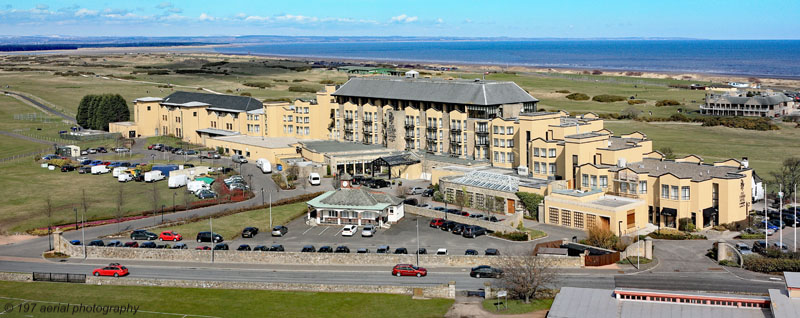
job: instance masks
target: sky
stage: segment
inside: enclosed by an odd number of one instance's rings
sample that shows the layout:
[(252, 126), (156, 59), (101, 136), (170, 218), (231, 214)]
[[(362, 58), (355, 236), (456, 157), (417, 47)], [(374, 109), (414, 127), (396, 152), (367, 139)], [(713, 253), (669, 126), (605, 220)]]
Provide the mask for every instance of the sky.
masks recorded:
[(396, 0), (384, 1), (372, 0), (250, 1), (228, 0), (154, 1), (137, 0), (117, 1), (36, 1), (0, 1), (0, 35), (145, 36), (220, 36), (243, 35), (338, 36), (410, 36), (555, 38), (679, 37), (709, 39), (800, 39), (800, 0), (730, 0), (726, 1), (642, 0), (635, 1), (609, 0), (598, 1), (568, 0), (527, 1), (507, 0), (478, 1), (466, 0)]

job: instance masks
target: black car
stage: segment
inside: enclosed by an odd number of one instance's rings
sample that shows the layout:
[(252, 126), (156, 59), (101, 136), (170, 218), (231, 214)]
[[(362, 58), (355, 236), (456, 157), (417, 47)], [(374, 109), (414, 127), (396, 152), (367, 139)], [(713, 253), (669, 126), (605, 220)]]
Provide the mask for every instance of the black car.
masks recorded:
[(387, 180), (379, 179), (373, 179), (368, 185), (368, 187), (373, 188), (382, 188), (387, 187), (389, 186), (389, 182), (385, 181)]
[(381, 254), (389, 254), (391, 251), (389, 246), (387, 245), (382, 245), (381, 247), (380, 245), (376, 251), (376, 253)]
[(61, 172), (67, 172), (76, 170), (76, 167), (69, 164), (68, 164), (61, 166)]
[(192, 168), (196, 166), (194, 164), (186, 163), (182, 165), (185, 167), (183, 168)]
[(144, 242), (137, 247), (140, 248), (155, 248), (158, 246), (154, 243), (156, 242), (149, 241), (148, 242)]
[(417, 206), (419, 203), (417, 199), (415, 198), (408, 198), (403, 201), (404, 204), (408, 205)]
[(423, 197), (432, 197), (434, 193), (434, 189), (425, 189), (422, 194)]
[[(206, 231), (204, 232), (199, 232), (197, 235), (196, 239), (198, 243), (205, 242), (212, 242), (212, 238), (211, 232)], [(214, 232), (213, 237), (213, 243), (223, 242), (224, 240), (222, 236)]]
[(370, 250), (367, 248), (358, 248), (356, 253), (362, 254), (369, 253), (370, 253)]
[(133, 240), (156, 240), (158, 237), (158, 235), (154, 233), (146, 231), (147, 230), (135, 230), (130, 234), (130, 238)]
[(462, 224), (456, 224), (452, 229), (452, 234), (461, 235), (463, 235), (462, 234), (467, 226), (468, 225)]
[(453, 221), (445, 221), (440, 228), (441, 230), (446, 231), (451, 231), (457, 226), (461, 224)]
[(501, 269), (496, 268), (486, 265), (483, 265), (472, 268), (470, 272), (470, 276), (476, 278), (497, 278), (502, 276), (503, 272)]
[(105, 246), (105, 245), (104, 241), (100, 240), (93, 240), (89, 242), (87, 246), (101, 246), (99, 247)]
[(98, 147), (97, 150), (97, 152), (102, 153), (106, 153), (108, 152), (106, 148), (102, 147)]
[(257, 227), (247, 227), (243, 229), (242, 234), (241, 233), (242, 238), (251, 238), (258, 234), (259, 230)]
[(160, 244), (156, 245), (156, 248), (159, 249), (166, 249), (170, 248), (170, 245), (168, 244)]
[(184, 243), (177, 243), (171, 248), (174, 249), (188, 249), (188, 246)]
[(447, 213), (459, 215), (461, 215), (461, 211), (457, 209), (451, 208), (445, 210), (446, 212)]
[(316, 252), (316, 250), (314, 246), (312, 245), (306, 245), (302, 248), (301, 252)]
[(90, 174), (91, 172), (91, 166), (83, 166), (79, 168), (78, 169), (78, 173), (81, 174)]
[(473, 249), (468, 249), (466, 250), (464, 255), (479, 255), (478, 251)]
[(224, 243), (219, 243), (214, 246), (213, 250), (229, 250), (229, 248), (228, 244)]
[(268, 247), (264, 245), (258, 245), (254, 247), (253, 247), (252, 251), (269, 251), (269, 247)]
[(284, 252), (285, 250), (283, 246), (279, 244), (274, 244), (276, 245), (272, 245), (269, 249), (269, 251), (276, 252)]
[(485, 216), (483, 219), (483, 220), (493, 222), (498, 222), (498, 219), (494, 216), (488, 217), (490, 216)]
[(334, 253), (350, 253), (350, 249), (346, 246), (338, 246), (335, 251)]
[(486, 233), (486, 229), (482, 227), (472, 225), (474, 226), (467, 226), (464, 230), (462, 234), (463, 237), (470, 238), (474, 238), (481, 235), (485, 235)]
[(358, 175), (352, 177), (352, 184), (355, 185), (362, 185), (369, 179), (364, 176)]
[(252, 250), (250, 246), (246, 244), (241, 244), (237, 249), (237, 251), (250, 251)]
[(323, 246), (319, 248), (320, 249), (316, 251), (319, 253), (332, 253), (333, 251), (333, 249), (329, 246)]
[(495, 256), (500, 255), (500, 251), (494, 248), (489, 248), (485, 250), (485, 255), (490, 255)]
[(117, 240), (113, 240), (109, 242), (104, 246), (109, 247), (122, 247), (123, 245), (123, 243)]
[(394, 254), (408, 254), (408, 252), (406, 248), (402, 247), (395, 249)]

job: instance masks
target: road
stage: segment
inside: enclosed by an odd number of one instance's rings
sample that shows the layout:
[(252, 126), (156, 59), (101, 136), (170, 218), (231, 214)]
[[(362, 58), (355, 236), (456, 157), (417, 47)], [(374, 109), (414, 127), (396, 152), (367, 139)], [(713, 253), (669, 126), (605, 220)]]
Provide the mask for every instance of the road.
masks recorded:
[(24, 99), (26, 101), (33, 104), (38, 107), (50, 113), (60, 117), (68, 121), (75, 123), (76, 119), (52, 108), (41, 103), (25, 95), (14, 92), (4, 91), (4, 93), (8, 95), (12, 95), (18, 98)]

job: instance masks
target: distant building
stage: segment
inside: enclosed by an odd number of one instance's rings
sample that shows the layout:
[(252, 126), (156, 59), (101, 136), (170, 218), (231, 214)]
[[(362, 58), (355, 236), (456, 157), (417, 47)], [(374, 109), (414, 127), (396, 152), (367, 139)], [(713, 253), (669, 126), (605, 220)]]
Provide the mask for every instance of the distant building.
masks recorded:
[(701, 114), (719, 116), (771, 117), (778, 117), (788, 115), (796, 108), (797, 104), (793, 99), (781, 93), (765, 93), (748, 97), (746, 93), (736, 92), (737, 93), (714, 94), (707, 94), (705, 100), (705, 104), (700, 106)]

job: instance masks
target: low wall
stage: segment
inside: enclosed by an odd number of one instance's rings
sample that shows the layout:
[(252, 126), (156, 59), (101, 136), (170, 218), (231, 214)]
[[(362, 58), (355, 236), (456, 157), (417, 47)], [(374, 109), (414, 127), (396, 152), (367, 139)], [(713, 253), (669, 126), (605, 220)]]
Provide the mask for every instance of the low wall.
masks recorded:
[[(458, 215), (448, 214), (446, 219), (448, 220), (470, 225), (477, 225), (496, 232), (512, 232), (517, 231), (517, 229), (500, 222), (491, 222), (462, 216)], [(404, 205), (405, 213), (408, 213), (433, 218), (443, 218), (445, 212), (408, 205)], [(514, 215), (510, 215), (506, 217), (514, 217)]]
[(32, 273), (22, 273), (4, 272), (0, 272), (0, 281), (9, 281), (24, 282), (28, 282), (32, 281)]
[(455, 299), (455, 283), (424, 287), (379, 285), (313, 284), (285, 283), (260, 282), (218, 281), (178, 280), (132, 278), (128, 277), (122, 278), (100, 277), (88, 276), (85, 284), (103, 285), (142, 286), (162, 287), (195, 288), (240, 289), (316, 292), (363, 293), (397, 294), (428, 298), (438, 298)]

